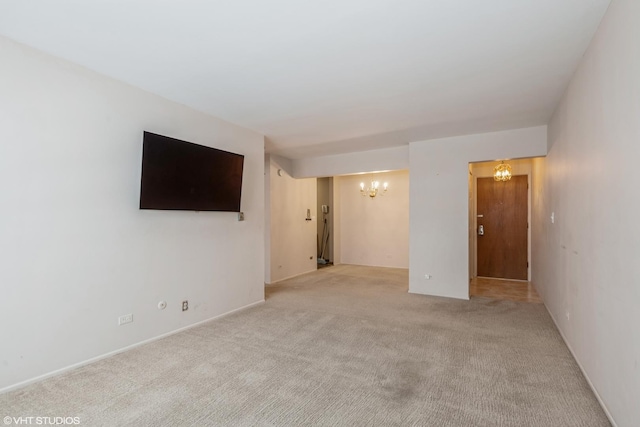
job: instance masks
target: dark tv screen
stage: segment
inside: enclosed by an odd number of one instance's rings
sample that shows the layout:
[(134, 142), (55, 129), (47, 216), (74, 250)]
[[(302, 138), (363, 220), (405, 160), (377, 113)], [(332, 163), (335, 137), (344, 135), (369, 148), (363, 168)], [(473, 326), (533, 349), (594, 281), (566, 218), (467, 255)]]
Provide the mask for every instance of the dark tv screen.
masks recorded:
[(177, 210), (210, 211), (224, 211), (239, 212), (240, 208), (244, 155), (237, 154), (176, 139), (144, 131), (143, 146), (140, 209)]

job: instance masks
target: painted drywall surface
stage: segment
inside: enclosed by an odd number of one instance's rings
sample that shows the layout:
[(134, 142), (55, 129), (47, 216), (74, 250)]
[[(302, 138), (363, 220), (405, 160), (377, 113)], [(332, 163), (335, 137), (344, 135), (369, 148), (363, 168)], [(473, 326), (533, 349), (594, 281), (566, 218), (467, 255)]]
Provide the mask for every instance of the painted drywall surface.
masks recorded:
[[(341, 231), (340, 242), (342, 263), (375, 266), (402, 268), (409, 268), (409, 171), (396, 171), (384, 173), (344, 176), (340, 177), (341, 184), (340, 199), (340, 213)], [(367, 188), (372, 180), (378, 180), (381, 184), (388, 181), (389, 189), (384, 195), (379, 195), (374, 198), (360, 195), (360, 183), (364, 182)]]
[[(317, 266), (316, 232), (317, 228), (317, 184), (315, 178), (303, 179), (292, 178), (272, 157), (269, 170), (270, 178), (270, 215), (271, 219), (270, 230), (270, 244), (271, 275), (266, 283), (273, 283), (284, 279), (315, 270)], [(311, 220), (307, 221), (307, 210), (310, 210), (310, 215)]]
[[(171, 102), (0, 37), (0, 118), (0, 286), (3, 294), (0, 300), (0, 390), (63, 368), (262, 300), (264, 263), (263, 136)], [(143, 129), (245, 155), (242, 207), (247, 221), (238, 222), (236, 213), (138, 210)], [(132, 313), (134, 323), (118, 326), (117, 317)], [(181, 312), (180, 301), (189, 300), (190, 310)], [(156, 308), (159, 301), (167, 301), (166, 310)]]
[(391, 148), (336, 155), (297, 159), (292, 160), (294, 176), (298, 178), (317, 177), (325, 177), (378, 171), (405, 170), (409, 168), (409, 147), (406, 145)]
[[(538, 127), (410, 143), (410, 271), (409, 292), (416, 293), (468, 299), (469, 265), (468, 172), (468, 163), (508, 158), (522, 158), (546, 155), (546, 126)], [(432, 277), (427, 280), (424, 276), (428, 274)]]
[(266, 153), (265, 158), (277, 164), (282, 171), (286, 172), (289, 176), (293, 176), (294, 165), (292, 160), (288, 158), (283, 157), (272, 154)]
[[(473, 174), (471, 181), (471, 193), (470, 216), (472, 233), (470, 233), (470, 267), (471, 277), (477, 277), (477, 232), (476, 232), (479, 221), (477, 217), (477, 178), (493, 177), (494, 167), (500, 163), (495, 161), (493, 162), (470, 163), (470, 167)], [(511, 166), (513, 175), (527, 175), (529, 187), (528, 196), (528, 221), (527, 250), (529, 267), (528, 272), (528, 280), (531, 280), (532, 262), (531, 258), (532, 226), (532, 220), (531, 216), (532, 208), (532, 201), (531, 197), (532, 187), (532, 159), (511, 159), (504, 162)]]
[(533, 279), (556, 323), (593, 386), (618, 426), (636, 426), (640, 417), (640, 286), (638, 280), (640, 276), (640, 229), (638, 218), (640, 204), (637, 162), (640, 154), (640, 53), (637, 42), (640, 38), (640, 2), (633, 0), (614, 0), (549, 124), (549, 153), (546, 161), (535, 162), (535, 172), (542, 175), (534, 213), (535, 239)]

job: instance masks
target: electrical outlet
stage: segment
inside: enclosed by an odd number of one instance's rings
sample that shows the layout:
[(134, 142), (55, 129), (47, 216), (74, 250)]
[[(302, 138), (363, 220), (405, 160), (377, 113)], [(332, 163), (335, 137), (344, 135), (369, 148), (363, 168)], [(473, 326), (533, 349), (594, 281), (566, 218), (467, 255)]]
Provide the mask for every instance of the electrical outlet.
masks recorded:
[(424, 276), (426, 280), (430, 280), (432, 277), (433, 276), (429, 274), (425, 274), (425, 276)]
[(188, 300), (186, 300), (182, 302), (182, 311), (187, 311), (188, 309)]
[(118, 319), (118, 325), (122, 325), (127, 323), (131, 323), (133, 320), (133, 316), (132, 314), (129, 314), (121, 316)]

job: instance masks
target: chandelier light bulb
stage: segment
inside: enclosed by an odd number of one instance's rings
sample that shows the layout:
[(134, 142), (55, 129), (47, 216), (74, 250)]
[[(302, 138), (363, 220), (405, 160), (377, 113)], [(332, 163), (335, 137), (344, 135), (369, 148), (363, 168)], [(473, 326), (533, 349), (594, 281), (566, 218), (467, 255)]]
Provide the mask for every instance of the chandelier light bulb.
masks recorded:
[(510, 180), (512, 175), (511, 165), (505, 164), (503, 160), (501, 163), (494, 168), (494, 180), (496, 181), (500, 181), (504, 182)]
[(378, 194), (383, 195), (387, 191), (388, 187), (388, 183), (384, 182), (382, 185), (382, 192), (379, 192), (380, 186), (380, 181), (371, 181), (370, 186), (366, 189), (364, 182), (360, 182), (360, 193), (364, 196), (368, 196), (372, 198), (376, 197)]

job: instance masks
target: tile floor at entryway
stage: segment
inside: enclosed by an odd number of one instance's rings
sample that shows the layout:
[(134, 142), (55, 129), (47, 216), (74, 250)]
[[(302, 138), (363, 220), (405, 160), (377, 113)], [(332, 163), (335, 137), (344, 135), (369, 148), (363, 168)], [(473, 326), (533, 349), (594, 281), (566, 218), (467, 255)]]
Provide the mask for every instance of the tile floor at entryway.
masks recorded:
[(503, 279), (487, 278), (478, 277), (471, 280), (470, 285), (470, 297), (481, 297), (515, 301), (522, 302), (539, 303), (543, 302), (531, 282), (523, 281), (516, 281)]

